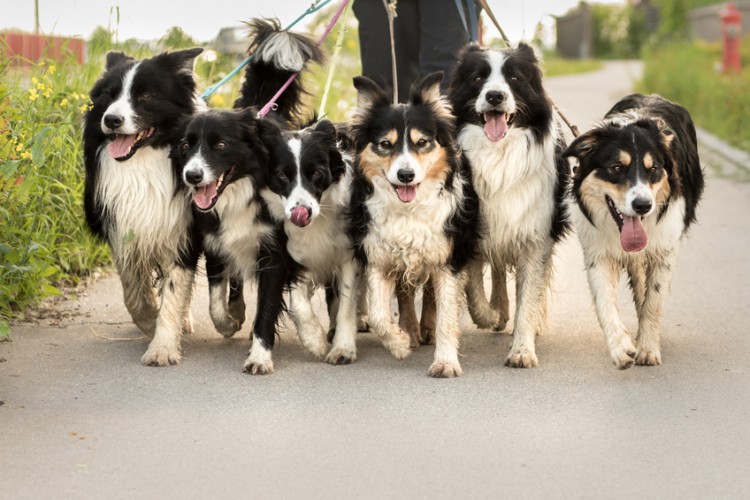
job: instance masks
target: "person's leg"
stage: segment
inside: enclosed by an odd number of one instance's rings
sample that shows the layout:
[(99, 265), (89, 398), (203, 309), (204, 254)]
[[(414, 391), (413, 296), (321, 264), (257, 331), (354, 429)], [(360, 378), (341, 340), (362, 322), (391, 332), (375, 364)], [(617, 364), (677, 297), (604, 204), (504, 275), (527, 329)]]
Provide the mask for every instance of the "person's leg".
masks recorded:
[(445, 93), (451, 72), (457, 61), (457, 56), (460, 49), (467, 44), (469, 39), (454, 0), (419, 0), (420, 30), (420, 41), (419, 64), (421, 75), (424, 76), (435, 71), (443, 71), (445, 75), (440, 89)]

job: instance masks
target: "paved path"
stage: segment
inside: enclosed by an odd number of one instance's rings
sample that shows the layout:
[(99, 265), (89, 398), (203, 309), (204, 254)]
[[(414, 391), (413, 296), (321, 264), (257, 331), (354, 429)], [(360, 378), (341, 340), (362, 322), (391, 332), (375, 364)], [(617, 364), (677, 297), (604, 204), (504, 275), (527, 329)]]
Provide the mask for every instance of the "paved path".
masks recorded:
[[(0, 498), (209, 498), (213, 497), (290, 498), (740, 498), (750, 498), (750, 411), (748, 282), (750, 271), (746, 256), (750, 243), (750, 185), (711, 177), (699, 214), (699, 222), (684, 246), (663, 322), (663, 366), (617, 371), (609, 360), (592, 308), (577, 240), (570, 236), (558, 249), (549, 334), (538, 339), (539, 368), (522, 370), (502, 366), (511, 337), (473, 330), (465, 317), (461, 351), (465, 376), (452, 380), (434, 380), (426, 375), (433, 349), (424, 347), (404, 362), (393, 359), (369, 333), (359, 336), (359, 360), (351, 366), (335, 367), (313, 360), (289, 331), (284, 332), (274, 352), (276, 374), (255, 378), (240, 372), (248, 345), (247, 331), (228, 341), (212, 331), (206, 310), (206, 286), (201, 278), (193, 308), (198, 332), (185, 343), (185, 362), (173, 368), (143, 368), (138, 362), (147, 344), (127, 318), (116, 277), (99, 280), (79, 301), (62, 306), (59, 319), (13, 327), (13, 342), (0, 345)], [(635, 63), (608, 63), (600, 73), (551, 79), (547, 84), (554, 99), (583, 130), (629, 89), (640, 68)], [(627, 326), (636, 322), (625, 292), (621, 300)]]

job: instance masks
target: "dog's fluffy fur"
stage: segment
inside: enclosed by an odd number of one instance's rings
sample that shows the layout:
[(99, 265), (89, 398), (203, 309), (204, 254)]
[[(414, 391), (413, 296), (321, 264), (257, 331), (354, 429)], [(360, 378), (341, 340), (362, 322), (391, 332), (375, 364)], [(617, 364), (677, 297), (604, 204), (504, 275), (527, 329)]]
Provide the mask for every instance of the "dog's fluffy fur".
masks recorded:
[(198, 48), (161, 54), (149, 59), (137, 60), (115, 51), (107, 55), (105, 72), (94, 86), (90, 94), (93, 106), (86, 114), (83, 140), (86, 173), (84, 203), (87, 223), (93, 232), (108, 242), (122, 283), (125, 304), (134, 322), (143, 333), (154, 336), (141, 362), (148, 365), (168, 365), (181, 361), (180, 343), (182, 330), (192, 331), (189, 307), (196, 263), (200, 249), (192, 230), (193, 225), (188, 196), (180, 180), (179, 171), (170, 158), (171, 151), (178, 143), (183, 122), (196, 110), (195, 87), (192, 70), (193, 60), (203, 50)]
[(459, 316), (463, 283), (462, 270), (473, 255), (478, 221), (477, 200), (472, 187), (470, 173), (463, 163), (453, 140), (454, 124), (450, 109), (438, 91), (442, 73), (433, 73), (414, 85), (407, 105), (392, 106), (387, 92), (365, 77), (354, 78), (354, 84), (358, 91), (358, 106), (351, 124), (351, 133), (356, 149), (356, 165), (352, 199), (352, 232), (357, 256), (366, 266), (370, 327), (396, 358), (404, 358), (410, 354), (410, 338), (392, 319), (390, 304), (397, 281), (412, 288), (431, 281), (436, 301), (436, 348), (429, 374), (436, 377), (454, 377), (463, 373), (458, 358)]
[[(683, 108), (660, 97), (634, 94), (621, 99), (596, 127), (577, 138), (563, 154), (578, 160), (569, 197), (570, 212), (583, 249), (589, 283), (598, 317), (614, 364), (621, 369), (634, 365), (656, 365), (661, 363), (659, 332), (664, 297), (669, 290), (679, 242), (695, 219), (695, 210), (705, 185), (697, 151), (696, 133), (689, 113)], [(621, 269), (627, 270), (638, 317), (638, 331), (634, 345), (619, 317), (616, 300)]]
[[(567, 225), (563, 204), (564, 189), (568, 179), (567, 166), (561, 156), (564, 143), (551, 106), (542, 85), (542, 76), (533, 50), (522, 42), (517, 49), (485, 50), (472, 46), (464, 50), (454, 71), (450, 89), (450, 100), (457, 118), (459, 144), (470, 164), (484, 224), (481, 243), (483, 259), (489, 263), (503, 288), (493, 301), (503, 298), (505, 269), (515, 268), (517, 287), (517, 302), (512, 345), (505, 364), (515, 367), (532, 367), (538, 364), (535, 348), (535, 337), (546, 324), (547, 294), (551, 279), (553, 245), (564, 235)], [(484, 294), (482, 272), (483, 261), (477, 260), (470, 266), (467, 287), (467, 298), (472, 318), (482, 328), (503, 328), (508, 317), (506, 296), (499, 312), (490, 307)]]
[(331, 122), (324, 120), (301, 131), (289, 132), (277, 137), (268, 147), (271, 156), (268, 187), (262, 192), (275, 219), (281, 222), (288, 238), (287, 248), (292, 258), (303, 267), (300, 278), (291, 288), (289, 310), (303, 345), (316, 356), (323, 357), (328, 349), (325, 332), (312, 309), (311, 296), (317, 287), (326, 285), (337, 291), (338, 304), (331, 322), (335, 327), (332, 349), (324, 359), (331, 364), (348, 364), (356, 359), (357, 308), (362, 274), (361, 264), (354, 259), (353, 246), (348, 231), (348, 213), (351, 197), (352, 166), (350, 157), (339, 152), (336, 129)]
[[(241, 288), (239, 284), (227, 293), (227, 276), (239, 275), (244, 279), (258, 279), (257, 310), (253, 327), (252, 346), (243, 370), (254, 375), (274, 372), (271, 353), (274, 343), (277, 323), (284, 308), (283, 291), (296, 279), (297, 267), (286, 250), (286, 236), (281, 225), (272, 218), (266, 203), (260, 195), (267, 183), (271, 162), (270, 145), (281, 139), (281, 127), (292, 126), (297, 120), (294, 111), (300, 101), (302, 89), (298, 83), (293, 84), (285, 91), (277, 109), (265, 119), (258, 118), (256, 108), (268, 102), (290, 75), (301, 68), (297, 63), (311, 59), (322, 60), (317, 44), (308, 38), (281, 30), (277, 22), (256, 20), (250, 24), (254, 31), (251, 46), (257, 48), (253, 60), (249, 66), (235, 110), (212, 110), (195, 116), (188, 125), (180, 149), (180, 162), (184, 181), (192, 189), (193, 201), (199, 212), (197, 219), (207, 259), (211, 317), (219, 330), (230, 336), (237, 329), (245, 312), (233, 305), (241, 302)], [(296, 62), (289, 67), (289, 60)]]

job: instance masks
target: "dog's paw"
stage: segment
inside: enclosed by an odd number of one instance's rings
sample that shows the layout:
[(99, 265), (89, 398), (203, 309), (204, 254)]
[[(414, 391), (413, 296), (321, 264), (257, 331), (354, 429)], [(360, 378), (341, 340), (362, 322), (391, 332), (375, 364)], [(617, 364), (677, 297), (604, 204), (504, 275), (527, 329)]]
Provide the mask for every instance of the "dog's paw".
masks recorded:
[(534, 351), (524, 347), (519, 349), (512, 349), (506, 358), (505, 363), (506, 366), (516, 368), (529, 368), (538, 366), (538, 360)]
[(319, 359), (323, 359), (328, 350), (327, 337), (326, 333), (317, 321), (311, 324), (306, 324), (299, 327), (298, 332), (299, 338), (305, 349)]
[(272, 360), (260, 361), (252, 361), (249, 357), (244, 364), (243, 368), (243, 372), (253, 375), (263, 375), (270, 374), (274, 372), (274, 368)]
[(627, 369), (633, 366), (636, 356), (636, 350), (632, 343), (631, 339), (626, 335), (624, 335), (620, 344), (611, 348), (610, 353), (611, 358), (616, 367), (621, 370)]
[(639, 365), (646, 366), (655, 366), (661, 364), (661, 360), (660, 351), (657, 349), (642, 349), (635, 355), (635, 363)]
[(437, 378), (452, 378), (460, 376), (464, 373), (458, 362), (452, 362), (439, 360), (435, 360), (429, 368), (428, 371), (429, 376)]
[(347, 348), (333, 348), (327, 355), (325, 358), (325, 362), (334, 365), (345, 365), (350, 364), (356, 360), (356, 350)]
[(357, 331), (360, 332), (365, 332), (369, 331), (370, 327), (368, 321), (368, 317), (365, 313), (364, 315), (360, 315), (357, 320)]
[(177, 364), (183, 359), (179, 349), (169, 349), (164, 346), (156, 346), (154, 347), (149, 347), (142, 357), (141, 360), (142, 364), (149, 366), (167, 366)]
[(230, 338), (241, 329), (242, 323), (234, 318), (228, 315), (227, 315), (220, 320), (214, 319), (214, 327), (220, 334), (226, 338)]
[(406, 359), (412, 352), (410, 347), (411, 341), (410, 336), (404, 332), (402, 332), (391, 339), (386, 343), (386, 347), (396, 359)]
[(423, 345), (435, 345), (435, 332), (433, 328), (425, 327), (420, 328), (420, 337), (419, 342)]

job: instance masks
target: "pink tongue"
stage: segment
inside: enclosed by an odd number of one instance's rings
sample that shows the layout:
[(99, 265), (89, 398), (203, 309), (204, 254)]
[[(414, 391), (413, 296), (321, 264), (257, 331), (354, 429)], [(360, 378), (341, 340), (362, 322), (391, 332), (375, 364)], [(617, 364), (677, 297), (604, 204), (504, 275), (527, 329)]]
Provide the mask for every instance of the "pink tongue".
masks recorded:
[(417, 189), (413, 184), (408, 186), (397, 186), (396, 190), (399, 198), (403, 203), (408, 203), (414, 200), (416, 196)]
[(130, 151), (136, 140), (136, 135), (116, 135), (114, 141), (109, 144), (108, 149), (111, 156), (116, 159), (126, 156)]
[(310, 220), (309, 217), (309, 213), (307, 208), (302, 206), (295, 206), (291, 212), (290, 218), (293, 223), (299, 227), (304, 227), (309, 224)]
[(200, 208), (205, 210), (210, 207), (213, 200), (217, 194), (217, 183), (215, 182), (205, 186), (200, 187), (193, 191), (193, 200), (196, 205)]
[(484, 131), (489, 140), (496, 142), (504, 138), (507, 132), (508, 127), (507, 122), (507, 115), (504, 113), (487, 113), (485, 116), (485, 120)]
[(637, 252), (643, 249), (646, 245), (648, 241), (648, 237), (641, 221), (641, 217), (632, 217), (624, 216), (624, 223), (621, 232), (620, 238), (622, 248), (627, 252)]

